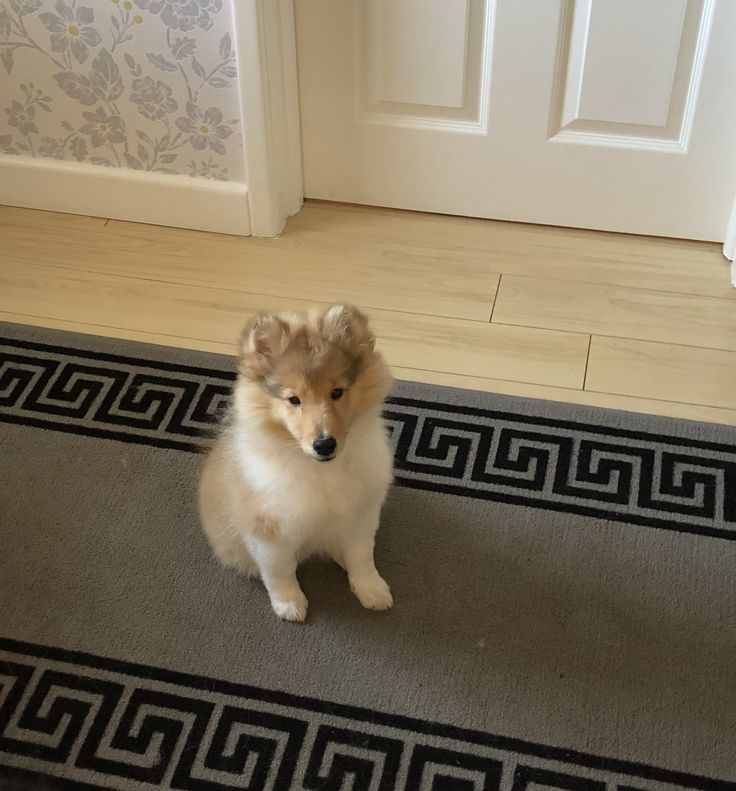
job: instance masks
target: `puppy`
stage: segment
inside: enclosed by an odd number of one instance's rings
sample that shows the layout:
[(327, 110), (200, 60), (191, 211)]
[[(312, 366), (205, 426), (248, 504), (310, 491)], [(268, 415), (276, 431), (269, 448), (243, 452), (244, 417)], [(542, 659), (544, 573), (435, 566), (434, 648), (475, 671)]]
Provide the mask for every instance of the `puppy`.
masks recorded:
[(364, 314), (352, 306), (335, 305), (316, 315), (262, 314), (249, 319), (241, 334), (239, 370), (230, 418), (207, 460), (200, 482), (199, 501), (202, 525), (214, 553), (223, 564), (262, 579), (277, 617), (289, 621), (304, 621), (309, 605), (296, 577), (297, 563), (315, 554), (331, 557), (346, 570), (351, 589), (365, 608), (384, 611), (393, 605), (390, 589), (375, 567), (373, 553), (380, 512), (392, 479), (392, 457), (382, 416), (382, 404), (391, 387), (391, 379)]

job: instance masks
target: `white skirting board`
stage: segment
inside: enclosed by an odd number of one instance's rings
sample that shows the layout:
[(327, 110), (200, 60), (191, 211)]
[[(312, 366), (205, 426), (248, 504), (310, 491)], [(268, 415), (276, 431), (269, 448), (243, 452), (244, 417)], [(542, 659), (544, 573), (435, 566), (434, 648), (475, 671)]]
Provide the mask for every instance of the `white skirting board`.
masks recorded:
[(0, 204), (177, 227), (248, 236), (251, 232), (247, 186), (241, 183), (226, 182), (132, 170), (103, 167), (89, 164), (18, 156), (2, 156), (0, 160)]
[(726, 232), (723, 248), (724, 256), (731, 261), (731, 285), (736, 288), (736, 200), (735, 198)]

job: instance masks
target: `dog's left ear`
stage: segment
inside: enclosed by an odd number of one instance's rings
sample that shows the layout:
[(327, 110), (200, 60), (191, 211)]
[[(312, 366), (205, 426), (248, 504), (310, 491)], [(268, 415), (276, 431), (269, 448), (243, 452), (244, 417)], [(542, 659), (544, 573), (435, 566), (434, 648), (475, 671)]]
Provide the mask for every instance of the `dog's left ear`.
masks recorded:
[(329, 307), (320, 318), (320, 328), (323, 335), (328, 341), (345, 347), (365, 359), (375, 350), (375, 338), (370, 328), (367, 316), (354, 306), (341, 304), (337, 304)]

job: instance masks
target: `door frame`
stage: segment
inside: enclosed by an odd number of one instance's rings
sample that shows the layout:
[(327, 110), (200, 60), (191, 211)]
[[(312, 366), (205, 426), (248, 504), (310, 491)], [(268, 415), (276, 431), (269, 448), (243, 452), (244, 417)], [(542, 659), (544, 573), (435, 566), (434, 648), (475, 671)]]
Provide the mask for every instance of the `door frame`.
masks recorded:
[(303, 204), (303, 190), (295, 29), (293, 0), (235, 0), (232, 4), (234, 19), (234, 36), (239, 68), (240, 101), (251, 235), (273, 237), (281, 232), (288, 217), (298, 212)]

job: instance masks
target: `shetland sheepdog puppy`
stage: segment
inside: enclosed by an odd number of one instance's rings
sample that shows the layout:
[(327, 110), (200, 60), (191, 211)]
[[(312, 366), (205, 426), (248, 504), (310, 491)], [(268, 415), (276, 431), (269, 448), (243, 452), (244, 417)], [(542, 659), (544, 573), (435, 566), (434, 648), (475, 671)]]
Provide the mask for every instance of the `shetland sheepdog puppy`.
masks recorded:
[(277, 617), (289, 621), (304, 621), (309, 605), (296, 577), (297, 565), (313, 554), (333, 558), (346, 571), (351, 589), (365, 609), (386, 610), (394, 603), (389, 587), (374, 566), (374, 542), (382, 507), (392, 479), (392, 457), (382, 416), (382, 404), (391, 387), (391, 376), (376, 346), (367, 318), (355, 307), (335, 304), (322, 312), (303, 316), (289, 313), (256, 315), (246, 323), (239, 342), (239, 369), (230, 415), (204, 466), (199, 489), (200, 519), (211, 547), (222, 564), (262, 579)]

